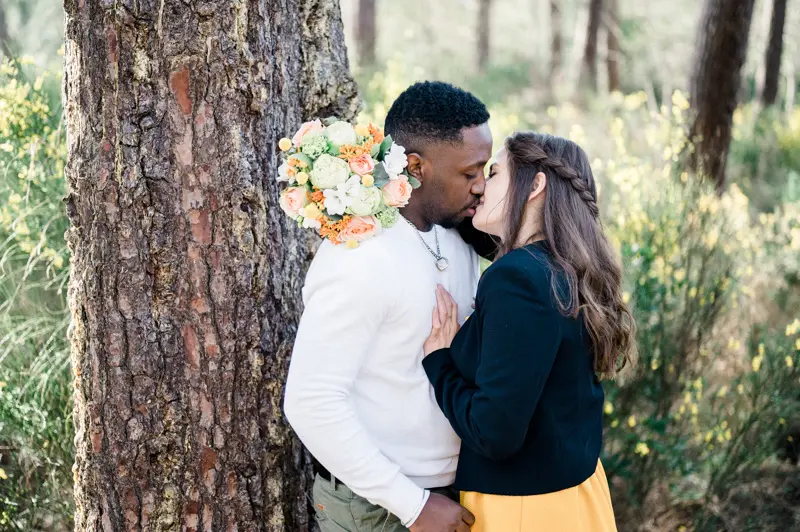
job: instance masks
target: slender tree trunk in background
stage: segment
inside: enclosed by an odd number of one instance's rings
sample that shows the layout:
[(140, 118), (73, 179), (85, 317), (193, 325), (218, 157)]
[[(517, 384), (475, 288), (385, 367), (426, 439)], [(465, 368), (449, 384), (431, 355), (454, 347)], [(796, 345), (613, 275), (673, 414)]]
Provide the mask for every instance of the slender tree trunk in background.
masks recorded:
[(0, 52), (5, 60), (14, 58), (11, 48), (11, 41), (8, 33), (8, 29), (5, 9), (1, 1), (0, 4)]
[(741, 70), (745, 60), (754, 0), (706, 0), (700, 29), (693, 73), (690, 86), (692, 107), (695, 113), (695, 120), (690, 131), (694, 149), (689, 161), (691, 167), (713, 180), (720, 192), (724, 188), (727, 154), (731, 139), (732, 117), (737, 105), (741, 79)]
[(579, 80), (579, 86), (584, 89), (588, 89), (594, 92), (597, 91), (598, 72), (597, 61), (597, 51), (598, 35), (603, 9), (603, 0), (590, 0), (589, 19), (583, 58)]
[(489, 62), (491, 23), (491, 0), (479, 0), (478, 23), (478, 48), (477, 52), (478, 60), (478, 67), (480, 72), (485, 72)]
[(376, 0), (359, 0), (358, 7), (357, 36), (358, 54), (360, 67), (365, 67), (374, 65), (376, 60)]
[(619, 0), (606, 0), (607, 4), (606, 19), (607, 41), (607, 58), (608, 86), (609, 92), (620, 91), (620, 75), (619, 71), (621, 58), (620, 39), (619, 10)]
[(558, 86), (561, 77), (563, 48), (562, 27), (562, 14), (560, 6), (560, 0), (549, 0), (550, 12), (551, 48), (551, 55), (549, 69), (551, 92), (555, 92)]
[(285, 375), (299, 311), (302, 273), (310, 255), (307, 238), (278, 208), (276, 141), (309, 117), (335, 115), (352, 120), (358, 109), (357, 88), (349, 73), (338, 0), (237, 0), (192, 2), (65, 0), (66, 24), (64, 95), (68, 137), (67, 208), (71, 223), (67, 239), (73, 258), (69, 294), (73, 325), (70, 336), (75, 382), (75, 529), (82, 531), (162, 530), (245, 531), (307, 531), (310, 523), (307, 499), (311, 469), (303, 449), (283, 419), (281, 408)]
[(787, 0), (774, 0), (770, 28), (769, 38), (765, 60), (765, 69), (764, 86), (762, 95), (762, 103), (766, 106), (774, 105), (777, 99), (780, 76), (781, 57), (783, 48), (783, 36), (786, 13)]
[(786, 99), (785, 97), (786, 113), (787, 119), (790, 119), (793, 112), (795, 97), (796, 79), (794, 65), (790, 60), (788, 63), (786, 75)]

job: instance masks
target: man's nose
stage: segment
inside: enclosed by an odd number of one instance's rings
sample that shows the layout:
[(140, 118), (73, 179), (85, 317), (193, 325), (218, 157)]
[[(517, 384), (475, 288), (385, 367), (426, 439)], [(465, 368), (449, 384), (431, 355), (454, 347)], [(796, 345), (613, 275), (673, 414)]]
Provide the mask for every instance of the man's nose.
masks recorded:
[(471, 189), (471, 193), (474, 195), (479, 196), (483, 195), (485, 188), (486, 182), (485, 177), (482, 173), (481, 176), (473, 182)]

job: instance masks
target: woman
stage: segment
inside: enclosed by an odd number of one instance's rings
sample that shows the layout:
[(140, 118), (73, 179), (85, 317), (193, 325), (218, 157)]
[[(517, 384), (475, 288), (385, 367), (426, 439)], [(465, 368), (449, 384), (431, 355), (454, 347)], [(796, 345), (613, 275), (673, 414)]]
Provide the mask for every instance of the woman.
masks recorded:
[(621, 296), (621, 269), (599, 223), (594, 180), (584, 151), (570, 140), (542, 134), (520, 133), (508, 138), (491, 169), (483, 199), (472, 221), (476, 228), (501, 239), (499, 258), (487, 269), (478, 287), (474, 314), (459, 328), (454, 300), (440, 286), (431, 334), (425, 344), (424, 366), (440, 407), (463, 442), (454, 486), (461, 490), (462, 504), (477, 517), (472, 532), (546, 531), (601, 532), (616, 530), (608, 485), (600, 460), (604, 395), (599, 376), (612, 376), (635, 357), (634, 322)]

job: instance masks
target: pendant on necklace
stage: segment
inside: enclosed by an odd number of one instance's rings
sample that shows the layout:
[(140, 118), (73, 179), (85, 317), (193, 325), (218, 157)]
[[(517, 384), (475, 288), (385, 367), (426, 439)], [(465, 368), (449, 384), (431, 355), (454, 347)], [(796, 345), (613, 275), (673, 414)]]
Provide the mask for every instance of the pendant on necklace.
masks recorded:
[(449, 266), (449, 262), (447, 258), (443, 257), (440, 257), (436, 262), (436, 266), (438, 270), (442, 272), (446, 270)]

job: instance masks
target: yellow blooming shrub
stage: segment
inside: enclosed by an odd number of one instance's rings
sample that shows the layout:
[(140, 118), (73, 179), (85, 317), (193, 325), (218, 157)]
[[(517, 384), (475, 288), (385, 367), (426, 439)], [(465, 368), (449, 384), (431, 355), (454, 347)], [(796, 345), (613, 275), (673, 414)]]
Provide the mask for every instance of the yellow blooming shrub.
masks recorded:
[[(782, 430), (774, 420), (798, 411), (798, 350), (794, 346), (800, 327), (795, 328), (789, 305), (776, 304), (776, 300), (791, 298), (792, 279), (797, 279), (800, 250), (800, 203), (781, 204), (773, 214), (758, 216), (735, 182), (721, 196), (700, 178), (683, 170), (682, 160), (688, 150), (685, 141), (687, 100), (677, 92), (670, 107), (654, 112), (628, 95), (607, 119), (607, 136), (596, 150), (586, 144), (602, 193), (601, 201), (606, 232), (618, 247), (625, 270), (625, 297), (633, 307), (637, 319), (640, 363), (636, 371), (607, 386), (605, 458), (610, 475), (627, 478), (632, 502), (640, 504), (655, 485), (668, 482), (676, 493), (689, 497), (714, 496), (728, 480), (747, 465), (756, 466), (775, 453)], [(702, 490), (686, 478), (703, 478)], [(788, 336), (782, 334), (783, 324), (790, 323)]]
[(66, 189), (63, 174), (66, 157), (66, 147), (57, 103), (52, 102), (42, 87), (48, 75), (44, 74), (29, 82), (20, 74), (18, 66), (5, 62), (0, 65), (0, 234), (4, 251), (14, 247), (29, 255), (32, 260), (42, 260), (52, 267), (52, 274), (66, 270), (67, 254), (62, 235), (68, 226), (61, 199)]
[(71, 492), (72, 439), (71, 406), (71, 385), (66, 334), (69, 321), (65, 290), (69, 259), (63, 237), (68, 224), (62, 199), (66, 188), (63, 176), (66, 151), (63, 131), (60, 127), (60, 102), (54, 94), (59, 79), (45, 75), (37, 76), (35, 70), (20, 63), (0, 63), (0, 445), (6, 448), (0, 482), (0, 510), (0, 529), (29, 530), (45, 529), (44, 519), (67, 524), (73, 512)]

